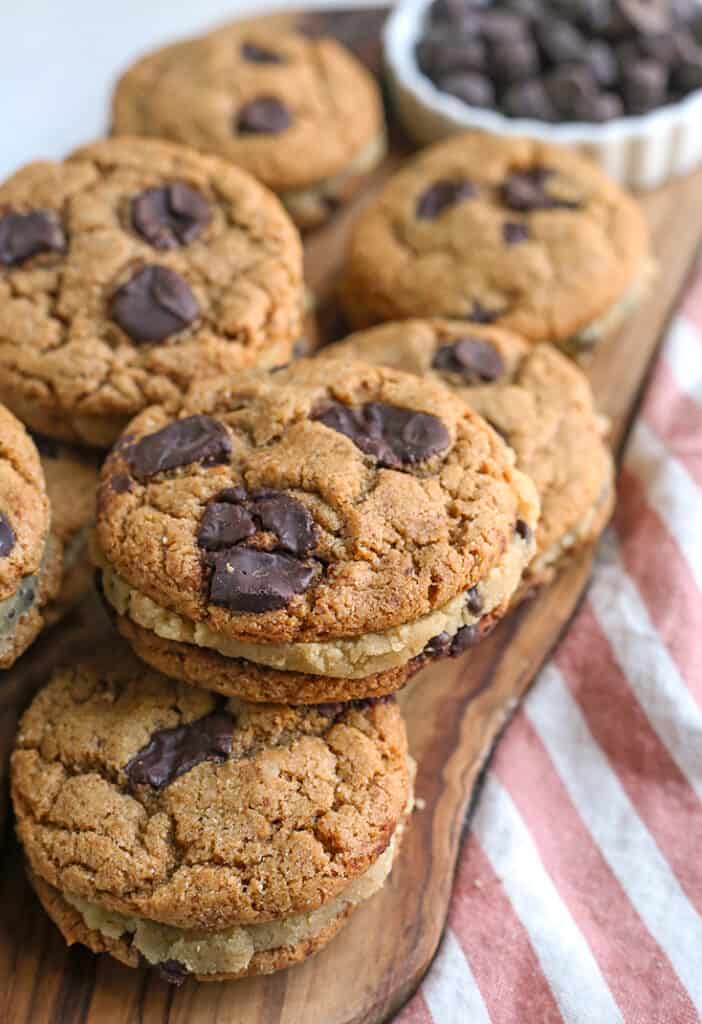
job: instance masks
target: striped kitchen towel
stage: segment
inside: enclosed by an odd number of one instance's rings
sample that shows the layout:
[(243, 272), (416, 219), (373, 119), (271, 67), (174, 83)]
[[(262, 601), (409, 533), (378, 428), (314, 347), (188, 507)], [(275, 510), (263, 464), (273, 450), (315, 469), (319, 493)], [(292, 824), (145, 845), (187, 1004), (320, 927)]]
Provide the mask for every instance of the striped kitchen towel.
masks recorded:
[(688, 1024), (702, 1020), (702, 264), (667, 339), (625, 455), (614, 522), (603, 541), (588, 596), (551, 662), (546, 666), (501, 741), (487, 776), (459, 863), (446, 931), (436, 958), (418, 993), (396, 1018), (396, 1024)]

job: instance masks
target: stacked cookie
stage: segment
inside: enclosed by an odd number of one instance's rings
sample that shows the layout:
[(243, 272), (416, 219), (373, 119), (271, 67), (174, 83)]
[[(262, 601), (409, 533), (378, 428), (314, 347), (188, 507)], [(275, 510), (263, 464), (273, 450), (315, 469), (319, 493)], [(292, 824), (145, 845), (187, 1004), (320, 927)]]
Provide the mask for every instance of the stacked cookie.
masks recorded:
[[(115, 96), (112, 139), (83, 147), (61, 163), (32, 163), (0, 188), (0, 397), (11, 411), (0, 408), (0, 665), (7, 666), (86, 586), (80, 551), (97, 497), (92, 553), (101, 598), (126, 645), (56, 672), (22, 719), (12, 765), (12, 801), (33, 887), (65, 937), (131, 965), (155, 967), (168, 981), (228, 979), (278, 970), (318, 951), (389, 876), (413, 803), (414, 768), (395, 695), (419, 669), (441, 658), (465, 655), (530, 591), (548, 581), (604, 528), (614, 502), (612, 463), (587, 380), (550, 342), (581, 350), (624, 313), (644, 287), (649, 265), (646, 229), (634, 203), (578, 156), (525, 141), (469, 136), (430, 149), (403, 168), (360, 220), (352, 239), (341, 292), (348, 317), (363, 330), (312, 359), (293, 361), (303, 324), (302, 246), (286, 208), (301, 227), (318, 223), (351, 193), (381, 156), (384, 136), (377, 86), (336, 43), (244, 23), (148, 56), (125, 74)], [(98, 450), (110, 447), (96, 484)], [(36, 447), (17, 417), (38, 433)]]

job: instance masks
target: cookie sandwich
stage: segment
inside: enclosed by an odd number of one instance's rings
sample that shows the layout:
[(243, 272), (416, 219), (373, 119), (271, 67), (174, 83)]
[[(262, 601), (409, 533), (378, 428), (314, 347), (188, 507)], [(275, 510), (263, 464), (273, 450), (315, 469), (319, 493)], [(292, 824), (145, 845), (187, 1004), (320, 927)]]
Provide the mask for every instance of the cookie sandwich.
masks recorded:
[(514, 454), (495, 430), (441, 383), (358, 362), (329, 367), (324, 361), (302, 360), (277, 374), (232, 381), (209, 381), (193, 388), (178, 416), (156, 406), (135, 418), (104, 464), (100, 483), (94, 557), (100, 569), (104, 595), (120, 630), (142, 659), (169, 675), (224, 694), (252, 700), (309, 703), (366, 698), (395, 691), (428, 659), (458, 653), (475, 644), (504, 614), (534, 553), (539, 504), (533, 484), (514, 464)]
[(13, 804), (30, 880), (42, 904), (69, 944), (77, 942), (132, 966), (153, 966), (170, 982), (225, 980), (275, 971), (311, 956), (335, 935), (355, 909), (381, 888), (391, 870), (412, 803), (413, 763), (408, 759), (405, 726), (394, 699), (313, 708), (252, 704), (234, 699), (228, 701), (152, 673), (126, 653), (114, 656), (109, 667), (88, 663), (57, 671), (22, 718), (11, 768)]

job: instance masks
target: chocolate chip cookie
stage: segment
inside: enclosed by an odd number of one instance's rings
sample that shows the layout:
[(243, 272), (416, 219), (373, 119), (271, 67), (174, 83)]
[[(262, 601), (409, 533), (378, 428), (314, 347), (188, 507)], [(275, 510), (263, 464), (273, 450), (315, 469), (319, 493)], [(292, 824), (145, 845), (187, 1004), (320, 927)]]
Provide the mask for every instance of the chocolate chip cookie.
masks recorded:
[(611, 514), (614, 497), (612, 457), (603, 439), (605, 424), (595, 411), (590, 385), (584, 374), (550, 344), (532, 345), (506, 329), (439, 320), (411, 320), (389, 323), (356, 334), (320, 352), (320, 359), (356, 359), (413, 373), (427, 380), (441, 380), (485, 418), (515, 451), (518, 466), (535, 483), (541, 502), (541, 514), (536, 534), (536, 552), (524, 576), (524, 590), (548, 581), (574, 554), (600, 534)]
[(41, 465), (35, 445), (23, 426), (9, 411), (0, 405), (0, 668), (8, 669), (34, 640), (44, 624), (46, 604), (57, 595), (62, 569), (61, 546), (51, 532), (51, 512)]
[(88, 145), (61, 163), (34, 163), (23, 168), (0, 187), (0, 397), (29, 427), (50, 437), (105, 447), (111, 445), (130, 418), (150, 403), (177, 402), (195, 376), (236, 373), (243, 367), (272, 367), (287, 361), (301, 332), (302, 260), (299, 236), (275, 197), (240, 169), (182, 147), (152, 140), (122, 138)]
[(302, 33), (249, 23), (234, 23), (205, 36), (166, 47), (141, 59), (124, 74), (116, 89), (113, 104), (113, 132), (164, 137), (225, 157), (244, 168), (277, 193), (294, 219), (302, 228), (317, 225), (354, 193), (371, 170), (381, 161), (386, 148), (380, 92), (372, 75), (343, 47), (330, 38), (306, 38)]
[(62, 558), (62, 573), (60, 591), (45, 610), (45, 620), (50, 624), (58, 620), (80, 601), (92, 584), (94, 571), (88, 550), (88, 538), (95, 519), (95, 498), (98, 480), (99, 460), (97, 455), (89, 450), (77, 448), (40, 435), (33, 436), (39, 452), (51, 509), (51, 532), (60, 547)]
[(107, 603), (115, 612), (119, 628), (142, 658), (171, 675), (212, 690), (252, 700), (310, 703), (375, 696), (398, 689), (425, 658), (457, 653), (471, 645), (504, 613), (534, 551), (539, 502), (531, 482), (514, 465), (514, 454), (487, 424), (441, 384), (361, 363), (336, 366), (332, 375), (326, 363), (303, 359), (277, 374), (195, 386), (177, 417), (153, 407), (134, 420), (103, 466), (98, 502), (96, 557)]
[(127, 653), (112, 653), (109, 668), (104, 660), (57, 671), (22, 719), (12, 760), (12, 794), (19, 834), (37, 894), (69, 943), (81, 942), (97, 952), (106, 951), (129, 966), (156, 966), (169, 981), (227, 979), (277, 970), (314, 953), (336, 933), (353, 909), (380, 889), (391, 869), (411, 805), (413, 767), (408, 757), (405, 728), (395, 699), (313, 707), (262, 705), (220, 698), (168, 679), (145, 668)]
[(651, 265), (647, 225), (636, 202), (592, 163), (574, 151), (530, 140), (469, 133), (429, 148), (398, 172), (359, 220), (353, 232), (340, 295), (347, 315), (354, 328), (388, 320), (437, 315), (474, 323), (493, 323), (515, 331), (532, 341), (551, 341), (576, 352), (588, 348), (628, 315), (645, 288)]

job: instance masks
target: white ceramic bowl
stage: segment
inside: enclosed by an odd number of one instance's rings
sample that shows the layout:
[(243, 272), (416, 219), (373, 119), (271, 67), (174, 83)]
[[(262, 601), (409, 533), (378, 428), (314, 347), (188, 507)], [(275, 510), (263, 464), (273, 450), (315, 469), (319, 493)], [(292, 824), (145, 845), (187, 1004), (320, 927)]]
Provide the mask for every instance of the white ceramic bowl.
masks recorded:
[(431, 0), (400, 0), (387, 21), (384, 33), (384, 46), (392, 96), (398, 114), (406, 130), (415, 141), (426, 144), (467, 129), (479, 129), (510, 136), (528, 136), (550, 142), (577, 145), (599, 161), (609, 175), (624, 185), (642, 189), (654, 188), (674, 177), (690, 172), (702, 163), (702, 89), (689, 94), (685, 99), (642, 116), (621, 118), (605, 124), (568, 123), (550, 124), (530, 119), (508, 118), (495, 111), (473, 108), (457, 98), (442, 92), (419, 70), (414, 49), (421, 36)]

